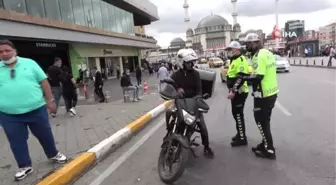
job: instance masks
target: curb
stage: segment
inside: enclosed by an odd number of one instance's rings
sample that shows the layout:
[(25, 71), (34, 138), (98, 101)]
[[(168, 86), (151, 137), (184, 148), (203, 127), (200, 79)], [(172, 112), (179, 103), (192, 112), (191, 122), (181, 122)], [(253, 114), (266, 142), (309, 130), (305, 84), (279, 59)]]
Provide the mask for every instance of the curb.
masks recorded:
[(106, 155), (112, 152), (125, 143), (149, 123), (149, 121), (156, 117), (166, 110), (166, 108), (173, 102), (167, 101), (160, 105), (140, 117), (109, 137), (102, 141), (86, 152), (78, 156), (70, 162), (65, 165), (36, 184), (37, 185), (66, 185), (72, 182), (87, 171), (91, 167), (97, 162), (103, 160)]
[(302, 65), (298, 64), (289, 64), (292, 66), (308, 67), (319, 68), (334, 69), (336, 69), (336, 66), (327, 67), (327, 66), (312, 65), (308, 65), (300, 64)]

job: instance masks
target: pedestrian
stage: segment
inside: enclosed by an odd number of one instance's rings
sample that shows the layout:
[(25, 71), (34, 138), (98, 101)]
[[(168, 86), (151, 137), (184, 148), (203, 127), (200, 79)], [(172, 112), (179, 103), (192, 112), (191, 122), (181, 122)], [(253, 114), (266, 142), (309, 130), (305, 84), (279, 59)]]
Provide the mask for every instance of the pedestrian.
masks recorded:
[(62, 90), (60, 80), (60, 76), (62, 73), (61, 69), (62, 63), (62, 62), (61, 58), (57, 57), (54, 60), (54, 64), (48, 68), (47, 75), (48, 73), (48, 80), (50, 84), (54, 98), (56, 106), (56, 110), (53, 114), (52, 112), (51, 115), (52, 117), (56, 117), (60, 99), (62, 95)]
[(60, 79), (61, 79), (62, 89), (62, 93), (65, 103), (66, 111), (70, 116), (74, 116), (76, 115), (76, 111), (75, 109), (77, 102), (77, 90), (76, 92), (77, 86), (75, 80), (70, 72), (70, 70), (67, 66), (63, 66), (62, 69), (63, 72)]
[(139, 87), (135, 85), (132, 84), (129, 71), (127, 68), (126, 70), (123, 74), (120, 81), (120, 84), (123, 90), (123, 92), (128, 91), (133, 91), (133, 101), (136, 102), (137, 102), (142, 99), (139, 98)]
[(103, 78), (102, 73), (96, 68), (98, 67), (94, 67), (93, 71), (95, 75), (94, 82), (94, 91), (99, 98), (100, 99), (99, 102), (102, 103), (106, 101), (105, 94), (104, 96), (103, 89)]
[(232, 114), (235, 120), (237, 133), (232, 139), (231, 146), (234, 147), (240, 146), (244, 146), (248, 144), (245, 130), (245, 126), (244, 109), (246, 100), (248, 96), (248, 86), (246, 81), (243, 77), (248, 76), (248, 67), (249, 65), (247, 59), (242, 55), (241, 50), (241, 45), (236, 41), (232, 41), (226, 49), (229, 58), (231, 62), (230, 63), (227, 74), (227, 85), (229, 92), (228, 99), (231, 99), (231, 106)]
[(116, 68), (117, 75), (117, 79), (121, 78), (120, 77), (120, 67), (118, 65)]
[(141, 86), (142, 80), (142, 74), (141, 67), (139, 66), (137, 66), (136, 71), (136, 77), (138, 86), (142, 87)]
[(159, 79), (159, 83), (160, 82), (165, 79), (169, 77), (169, 73), (167, 69), (164, 64), (165, 63), (161, 63), (161, 67), (159, 69), (157, 73), (157, 78)]
[(276, 155), (271, 132), (271, 127), (270, 125), (272, 110), (273, 109), (279, 92), (277, 79), (276, 66), (276, 62), (273, 54), (268, 50), (263, 48), (260, 40), (258, 35), (253, 33), (249, 33), (245, 38), (246, 48), (248, 52), (251, 52), (252, 56), (252, 64), (253, 72), (251, 76), (247, 76), (252, 82), (253, 95), (254, 99), (254, 117), (259, 130), (262, 136), (262, 142), (252, 149), (256, 156), (264, 158), (275, 159)]
[(305, 57), (309, 56), (308, 55), (308, 49), (306, 48), (304, 49)]
[(336, 49), (332, 46), (330, 47), (329, 56), (329, 60), (327, 66), (330, 66), (328, 67), (332, 66), (332, 59), (334, 58), (336, 61)]
[(0, 40), (0, 90), (1, 94), (0, 99), (0, 121), (8, 140), (19, 169), (15, 175), (15, 180), (22, 180), (29, 174), (33, 172), (32, 163), (29, 154), (27, 139), (29, 134), (27, 127), (39, 141), (47, 157), (51, 160), (58, 163), (66, 163), (67, 157), (60, 153), (56, 148), (54, 139), (48, 117), (48, 110), (52, 113), (56, 113), (56, 107), (51, 89), (46, 75), (37, 63), (33, 60), (17, 56), (17, 52), (13, 43), (7, 40)]

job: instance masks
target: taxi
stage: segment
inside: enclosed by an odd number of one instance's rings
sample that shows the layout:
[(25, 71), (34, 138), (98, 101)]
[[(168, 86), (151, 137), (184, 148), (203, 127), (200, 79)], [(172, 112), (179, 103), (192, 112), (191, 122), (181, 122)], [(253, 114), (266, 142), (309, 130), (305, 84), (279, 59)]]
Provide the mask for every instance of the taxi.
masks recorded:
[[(230, 60), (226, 60), (220, 70), (220, 77), (222, 82), (225, 83), (227, 80), (227, 74), (230, 63)], [(249, 64), (248, 70), (249, 74), (251, 74), (253, 70), (252, 65), (252, 61), (251, 59), (247, 59)]]
[(212, 57), (214, 58), (210, 58), (208, 62), (210, 68), (221, 67), (222, 67), (224, 63), (223, 60), (217, 57)]

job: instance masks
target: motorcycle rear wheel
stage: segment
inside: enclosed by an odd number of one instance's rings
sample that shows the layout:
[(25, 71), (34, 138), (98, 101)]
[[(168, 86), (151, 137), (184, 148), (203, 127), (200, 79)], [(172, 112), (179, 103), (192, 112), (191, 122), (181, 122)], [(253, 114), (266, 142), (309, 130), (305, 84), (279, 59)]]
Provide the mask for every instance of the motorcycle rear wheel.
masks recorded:
[[(171, 184), (179, 179), (182, 175), (185, 169), (186, 161), (187, 163), (189, 153), (189, 149), (188, 149), (184, 147), (179, 143), (178, 143), (174, 145), (166, 143), (162, 148), (159, 156), (158, 165), (158, 170), (159, 176), (162, 181), (167, 184)], [(166, 163), (165, 158), (166, 153), (171, 151), (172, 147), (177, 147), (177, 152), (175, 153), (174, 151), (175, 157), (178, 161), (175, 163), (176, 165), (175, 169), (170, 173), (168, 168), (168, 172), (170, 174), (167, 174), (167, 170), (165, 170)], [(171, 165), (170, 162), (169, 165)]]

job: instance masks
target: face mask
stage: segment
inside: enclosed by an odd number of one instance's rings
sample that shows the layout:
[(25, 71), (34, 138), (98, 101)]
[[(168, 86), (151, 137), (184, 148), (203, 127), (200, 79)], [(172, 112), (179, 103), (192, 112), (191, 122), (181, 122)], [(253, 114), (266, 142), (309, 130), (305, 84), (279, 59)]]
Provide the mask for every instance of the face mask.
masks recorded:
[(251, 52), (252, 50), (252, 43), (247, 43), (246, 46), (246, 51)]
[(234, 55), (232, 50), (230, 50), (230, 52), (229, 50), (227, 54), (228, 58), (232, 58), (233, 56)]
[(9, 65), (10, 64), (14, 64), (12, 63), (16, 62), (16, 58), (14, 55), (13, 57), (7, 60), (2, 61), (5, 62), (3, 63)]

